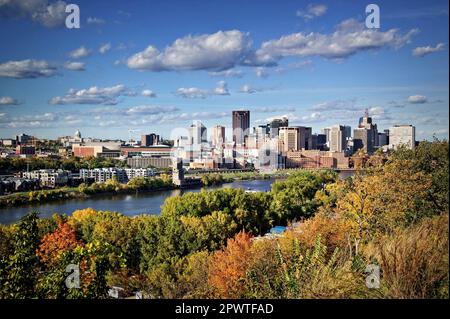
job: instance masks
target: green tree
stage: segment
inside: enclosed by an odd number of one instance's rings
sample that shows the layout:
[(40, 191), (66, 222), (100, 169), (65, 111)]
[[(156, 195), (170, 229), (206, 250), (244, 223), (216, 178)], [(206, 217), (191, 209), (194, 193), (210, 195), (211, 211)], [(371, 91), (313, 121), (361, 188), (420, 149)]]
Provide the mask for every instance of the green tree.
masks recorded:
[(34, 297), (35, 285), (38, 269), (38, 259), (36, 255), (36, 251), (39, 242), (38, 231), (38, 223), (37, 225), (38, 215), (35, 211), (24, 216), (18, 224), (13, 236), (13, 253), (9, 256), (1, 256), (0, 266), (0, 297), (7, 298), (21, 299)]

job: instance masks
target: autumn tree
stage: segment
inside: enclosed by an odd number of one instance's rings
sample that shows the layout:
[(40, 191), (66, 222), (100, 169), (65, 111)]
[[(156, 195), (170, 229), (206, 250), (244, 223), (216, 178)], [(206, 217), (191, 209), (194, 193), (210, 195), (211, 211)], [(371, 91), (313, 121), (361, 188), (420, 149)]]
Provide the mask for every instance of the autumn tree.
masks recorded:
[(75, 249), (79, 245), (83, 246), (83, 242), (77, 239), (76, 232), (68, 223), (61, 220), (58, 225), (57, 229), (52, 233), (45, 235), (41, 240), (41, 242), (37, 251), (37, 255), (43, 263), (50, 265), (56, 263), (64, 252)]
[(209, 283), (220, 298), (240, 298), (243, 293), (245, 284), (244, 279), (246, 271), (250, 261), (251, 251), (250, 253), (251, 239), (249, 233), (241, 232), (233, 239), (229, 239), (225, 249), (215, 253), (210, 260), (209, 268), (208, 281)]
[(38, 268), (38, 259), (35, 253), (39, 242), (37, 221), (39, 216), (35, 211), (22, 218), (18, 224), (12, 237), (13, 241), (13, 250), (11, 255), (7, 256), (0, 256), (0, 297), (18, 299), (34, 297), (34, 291)]

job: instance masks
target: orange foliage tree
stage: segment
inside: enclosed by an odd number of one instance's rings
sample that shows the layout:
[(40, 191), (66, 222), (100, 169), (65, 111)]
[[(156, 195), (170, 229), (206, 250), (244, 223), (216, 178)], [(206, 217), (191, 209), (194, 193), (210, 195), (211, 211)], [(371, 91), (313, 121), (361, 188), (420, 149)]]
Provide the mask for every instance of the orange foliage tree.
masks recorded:
[(250, 263), (251, 255), (251, 238), (249, 234), (244, 232), (241, 232), (236, 235), (234, 239), (228, 239), (226, 248), (222, 251), (218, 251), (211, 257), (209, 267), (208, 280), (209, 284), (218, 295), (222, 298), (239, 298), (244, 290), (245, 283), (244, 280), (247, 269)]
[(53, 233), (47, 234), (42, 238), (41, 242), (37, 251), (37, 255), (41, 261), (47, 264), (52, 264), (58, 261), (62, 253), (68, 250), (72, 250), (78, 246), (82, 246), (84, 242), (77, 240), (77, 239), (75, 230), (67, 223), (62, 221), (59, 221), (57, 229)]

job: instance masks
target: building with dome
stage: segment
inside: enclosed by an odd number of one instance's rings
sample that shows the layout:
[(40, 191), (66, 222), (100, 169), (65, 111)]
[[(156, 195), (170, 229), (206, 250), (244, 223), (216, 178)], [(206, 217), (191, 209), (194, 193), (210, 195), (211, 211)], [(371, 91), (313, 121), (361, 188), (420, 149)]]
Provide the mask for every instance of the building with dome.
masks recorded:
[(76, 131), (73, 136), (69, 136), (59, 137), (58, 140), (64, 147), (70, 147), (74, 144), (78, 144), (83, 143), (83, 139), (80, 130), (76, 130)]

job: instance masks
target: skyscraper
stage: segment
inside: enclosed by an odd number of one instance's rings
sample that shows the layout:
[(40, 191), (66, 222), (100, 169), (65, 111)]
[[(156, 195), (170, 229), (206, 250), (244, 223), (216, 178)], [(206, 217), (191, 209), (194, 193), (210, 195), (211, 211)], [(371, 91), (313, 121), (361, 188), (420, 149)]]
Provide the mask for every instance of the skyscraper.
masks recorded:
[(222, 147), (225, 142), (225, 127), (220, 125), (216, 125), (212, 130), (212, 145), (215, 147)]
[(150, 146), (159, 144), (159, 135), (157, 135), (153, 133), (149, 134), (141, 135), (141, 146)]
[(280, 149), (282, 152), (286, 152), (290, 150), (298, 151), (303, 149), (308, 150), (312, 148), (312, 127), (307, 127), (297, 126), (295, 127), (280, 127), (278, 132)]
[(412, 125), (396, 125), (389, 129), (389, 148), (397, 149), (399, 147), (403, 145), (410, 149), (414, 149), (415, 145), (415, 127)]
[(203, 125), (201, 121), (195, 120), (191, 126), (189, 128), (190, 136), (191, 140), (191, 144), (196, 145), (202, 144), (207, 142), (207, 130), (205, 126)]
[(288, 118), (286, 117), (284, 117), (280, 119), (274, 119), (269, 123), (270, 129), (270, 136), (272, 137), (276, 137), (278, 136), (279, 128), (282, 127), (288, 127)]
[(369, 116), (367, 108), (364, 117), (360, 117), (358, 128), (354, 129), (353, 144), (353, 151), (355, 152), (360, 149), (362, 149), (367, 153), (373, 153), (374, 147), (378, 145), (378, 136), (377, 125), (372, 123), (372, 118)]
[(333, 152), (341, 152), (345, 149), (346, 145), (346, 135), (344, 126), (340, 125), (336, 125), (336, 126), (331, 127), (329, 133), (329, 150)]
[(246, 110), (238, 110), (232, 112), (232, 118), (233, 138), (233, 142), (237, 145), (239, 144), (244, 145), (247, 137), (248, 137), (249, 133), (250, 123), (250, 111)]

